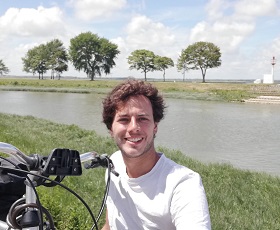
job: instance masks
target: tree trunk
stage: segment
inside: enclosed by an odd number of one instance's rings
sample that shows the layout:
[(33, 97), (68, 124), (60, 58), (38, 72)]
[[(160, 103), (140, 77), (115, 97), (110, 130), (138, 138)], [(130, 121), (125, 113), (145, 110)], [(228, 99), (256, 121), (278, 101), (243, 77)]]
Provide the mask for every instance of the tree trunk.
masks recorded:
[(94, 72), (92, 72), (91, 75), (91, 81), (94, 81)]
[(203, 80), (202, 78), (202, 83), (205, 83), (206, 69), (203, 71), (203, 68), (201, 68), (202, 76)]

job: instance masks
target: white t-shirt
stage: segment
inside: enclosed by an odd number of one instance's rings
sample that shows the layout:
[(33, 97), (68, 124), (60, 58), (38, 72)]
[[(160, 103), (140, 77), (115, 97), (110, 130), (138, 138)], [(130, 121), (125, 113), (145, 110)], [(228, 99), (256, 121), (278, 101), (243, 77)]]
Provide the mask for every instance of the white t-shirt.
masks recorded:
[(123, 161), (121, 152), (118, 151), (111, 156), (116, 171), (120, 174), (119, 177), (111, 174), (111, 181), (107, 203), (108, 219), (111, 230), (122, 230), (126, 229), (133, 230), (202, 230), (211, 230), (210, 218), (207, 201), (200, 175), (185, 167), (180, 165), (169, 159), (163, 154), (150, 172), (138, 178), (129, 178), (126, 172), (126, 167)]

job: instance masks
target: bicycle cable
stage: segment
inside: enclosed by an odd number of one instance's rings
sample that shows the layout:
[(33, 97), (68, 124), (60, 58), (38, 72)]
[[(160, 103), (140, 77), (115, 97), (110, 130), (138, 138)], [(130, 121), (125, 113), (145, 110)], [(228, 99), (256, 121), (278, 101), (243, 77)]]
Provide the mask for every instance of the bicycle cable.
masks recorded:
[[(111, 177), (111, 167), (110, 160), (107, 156), (106, 158), (108, 167), (108, 172), (107, 170), (108, 175), (106, 184), (106, 188), (104, 194), (102, 202), (101, 207), (99, 211), (98, 215), (96, 219), (97, 219), (97, 223), (98, 222), (104, 210), (106, 203), (106, 202), (108, 195), (110, 183)], [(91, 229), (92, 230), (97, 226), (95, 223), (94, 224)]]
[[(36, 200), (38, 204), (41, 222), (40, 225), (40, 230), (43, 230), (43, 214), (42, 207), (38, 193), (34, 185), (29, 177), (25, 177), (28, 181), (30, 185), (33, 190), (36, 197)], [(24, 174), (27, 174), (28, 171), (23, 170), (16, 164), (10, 160), (1, 156), (0, 155), (0, 159), (4, 160), (9, 163), (15, 167), (17, 168), (15, 169), (22, 170), (23, 173), (24, 171)], [(0, 168), (4, 169), (6, 167), (4, 167), (0, 165)], [(12, 169), (7, 167), (6, 170), (10, 170)], [(15, 226), (11, 226), (9, 227), (13, 227)]]
[[(94, 226), (98, 227), (96, 219), (93, 214), (90, 208), (87, 203), (83, 200), (83, 198), (71, 189), (66, 186), (65, 185), (61, 183), (44, 176), (33, 173), (20, 169), (6, 167), (0, 166), (0, 168), (12, 171), (25, 173), (28, 174), (39, 177), (45, 180), (47, 180), (56, 184), (57, 185), (58, 185), (65, 189), (72, 194), (78, 199), (79, 199), (86, 208), (88, 211), (94, 223)], [(35, 191), (37, 192), (34, 186)], [(0, 157), (3, 159), (6, 159), (4, 158)], [(98, 228), (96, 229), (98, 230)]]

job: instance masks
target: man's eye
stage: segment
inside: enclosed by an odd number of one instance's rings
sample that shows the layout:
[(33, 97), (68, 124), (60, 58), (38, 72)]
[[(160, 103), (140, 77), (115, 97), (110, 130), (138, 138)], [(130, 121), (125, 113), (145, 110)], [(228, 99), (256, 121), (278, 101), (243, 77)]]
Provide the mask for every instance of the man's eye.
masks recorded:
[(129, 120), (126, 118), (119, 118), (118, 121), (121, 122), (127, 122)]
[(143, 117), (139, 118), (140, 121), (144, 121), (149, 120), (145, 117)]

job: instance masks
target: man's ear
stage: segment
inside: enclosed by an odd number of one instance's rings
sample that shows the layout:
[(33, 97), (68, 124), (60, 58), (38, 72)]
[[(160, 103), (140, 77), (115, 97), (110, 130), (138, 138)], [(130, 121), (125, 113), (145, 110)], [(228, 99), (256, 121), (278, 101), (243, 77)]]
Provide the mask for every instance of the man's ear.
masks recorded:
[(113, 137), (113, 133), (111, 128), (109, 131), (110, 136)]
[(158, 124), (159, 123), (155, 122), (154, 130), (154, 134), (156, 134), (158, 130)]

